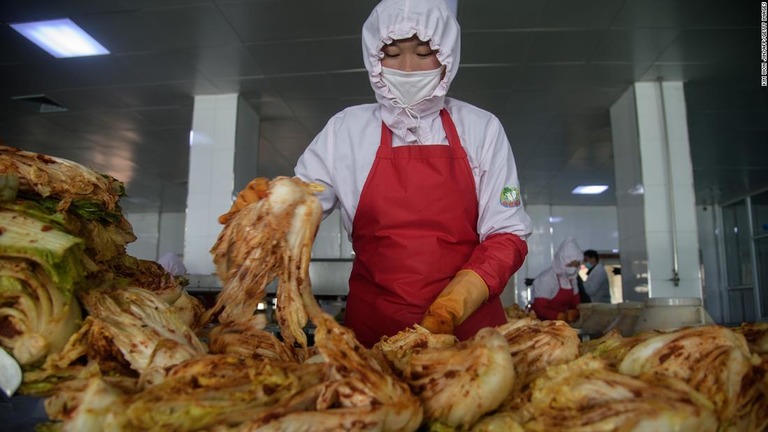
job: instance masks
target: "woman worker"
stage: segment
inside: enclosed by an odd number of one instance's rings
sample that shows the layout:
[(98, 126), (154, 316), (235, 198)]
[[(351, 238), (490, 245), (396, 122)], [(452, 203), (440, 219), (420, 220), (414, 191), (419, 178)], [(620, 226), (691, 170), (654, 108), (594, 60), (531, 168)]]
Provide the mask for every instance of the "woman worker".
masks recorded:
[(363, 58), (378, 103), (350, 107), (333, 116), (296, 163), (296, 177), (326, 186), (319, 198), (326, 216), (339, 206), (344, 228), (349, 233), (355, 253), (344, 322), (368, 348), (381, 339), (418, 323), (435, 333), (454, 334), (462, 340), (473, 336), (480, 328), (499, 325), (507, 321), (499, 297), (511, 275), (520, 268), (527, 253), (526, 237), (530, 234), (530, 219), (523, 209), (514, 157), (499, 120), (487, 111), (445, 96), (459, 65), (460, 27), (443, 0), (384, 0), (375, 8), (362, 28)]
[(578, 270), (581, 264), (582, 252), (573, 237), (567, 237), (560, 245), (556, 252), (550, 268), (539, 274), (534, 280), (532, 285), (533, 299), (532, 309), (539, 319), (546, 320), (560, 319), (574, 322), (578, 317), (577, 307), (580, 302), (577, 280), (578, 276)]

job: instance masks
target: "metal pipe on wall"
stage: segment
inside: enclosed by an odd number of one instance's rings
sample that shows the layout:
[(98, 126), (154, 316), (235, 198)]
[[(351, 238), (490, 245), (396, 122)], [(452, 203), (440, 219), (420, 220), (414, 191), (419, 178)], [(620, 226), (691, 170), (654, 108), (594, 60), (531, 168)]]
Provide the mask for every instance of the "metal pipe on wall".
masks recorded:
[(670, 279), (676, 287), (680, 284), (679, 270), (679, 257), (675, 208), (674, 183), (672, 176), (672, 168), (669, 139), (669, 130), (667, 125), (666, 104), (663, 85), (663, 81), (659, 80), (657, 82), (659, 89), (661, 102), (662, 125), (664, 132), (663, 143), (665, 163), (665, 173), (667, 188), (668, 208), (669, 212), (673, 259), (672, 268), (672, 277)]

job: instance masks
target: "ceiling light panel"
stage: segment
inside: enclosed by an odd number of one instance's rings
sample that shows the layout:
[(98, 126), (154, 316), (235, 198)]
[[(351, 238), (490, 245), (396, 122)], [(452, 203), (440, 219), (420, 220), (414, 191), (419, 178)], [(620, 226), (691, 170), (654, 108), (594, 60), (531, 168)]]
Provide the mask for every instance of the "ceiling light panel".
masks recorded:
[(12, 28), (56, 58), (65, 58), (104, 55), (110, 53), (106, 48), (68, 18), (52, 20), (10, 24)]
[(608, 185), (581, 185), (573, 189), (571, 193), (574, 194), (599, 194), (603, 192), (608, 189)]

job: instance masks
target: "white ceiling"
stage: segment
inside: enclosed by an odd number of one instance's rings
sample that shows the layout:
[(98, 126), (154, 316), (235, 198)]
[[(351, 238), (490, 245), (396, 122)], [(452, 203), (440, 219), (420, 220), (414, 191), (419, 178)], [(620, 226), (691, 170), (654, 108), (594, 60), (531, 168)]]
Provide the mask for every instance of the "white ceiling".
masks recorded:
[[(332, 114), (349, 105), (374, 101), (362, 66), (359, 29), (376, 2), (369, 0), (46, 0), (0, 2), (0, 137), (6, 144), (77, 161), (126, 181), (129, 195), (122, 206), (130, 210), (157, 209), (183, 211), (186, 197), (188, 142), (194, 95), (240, 92), (262, 117), (258, 170), (262, 176), (290, 175), (299, 154)], [(720, 202), (768, 187), (768, 90), (759, 86), (759, 2), (749, 0), (461, 0), (457, 17), (462, 27), (462, 66), (449, 94), (492, 111), (502, 120), (516, 156), (522, 188), (528, 203), (562, 205), (615, 205), (612, 148), (608, 108), (634, 81), (664, 79), (686, 81), (692, 158), (698, 200), (703, 203)], [(113, 52), (108, 56), (56, 60), (24, 39), (5, 24), (62, 17), (71, 18)], [(11, 97), (43, 94), (64, 105), (68, 112), (44, 113)], [(569, 190), (580, 183), (610, 184), (609, 192), (596, 196), (572, 196)]]

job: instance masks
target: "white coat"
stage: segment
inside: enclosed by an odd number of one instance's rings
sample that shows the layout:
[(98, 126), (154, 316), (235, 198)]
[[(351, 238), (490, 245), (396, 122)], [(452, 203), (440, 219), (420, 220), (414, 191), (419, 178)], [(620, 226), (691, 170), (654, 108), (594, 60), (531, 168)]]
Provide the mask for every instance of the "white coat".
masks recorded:
[(187, 270), (181, 258), (176, 254), (171, 252), (167, 252), (160, 257), (157, 262), (169, 273), (176, 276), (186, 274)]
[[(525, 240), (531, 233), (530, 217), (524, 211), (514, 156), (500, 121), (491, 113), (463, 102), (444, 97), (457, 72), (460, 50), (460, 27), (442, 0), (384, 0), (375, 9), (362, 28), (363, 58), (378, 103), (350, 107), (333, 116), (300, 158), (295, 169), (296, 176), (304, 180), (322, 184), (326, 188), (319, 196), (325, 215), (340, 206), (343, 226), (351, 238), (353, 221), (362, 190), (375, 157), (380, 142), (382, 121), (393, 131), (393, 146), (429, 144), (448, 144), (438, 113), (443, 108), (447, 109), (455, 124), (462, 144), (467, 153), (475, 183), (479, 202), (478, 232), (481, 242), (492, 234), (511, 233)], [(393, 96), (381, 78), (381, 48), (392, 40), (408, 38), (415, 34), (437, 51), (437, 58), (446, 69), (445, 76), (431, 96), (410, 107), (418, 116), (414, 118), (392, 103)], [(509, 191), (517, 199), (509, 205)]]
[(567, 237), (560, 245), (557, 250), (550, 268), (546, 269), (535, 278), (532, 287), (533, 298), (553, 299), (561, 288), (566, 288), (570, 287), (573, 291), (573, 294), (578, 295), (577, 275), (569, 276), (566, 273), (566, 268), (565, 264), (575, 260), (581, 261), (583, 257), (583, 253), (573, 237)]

